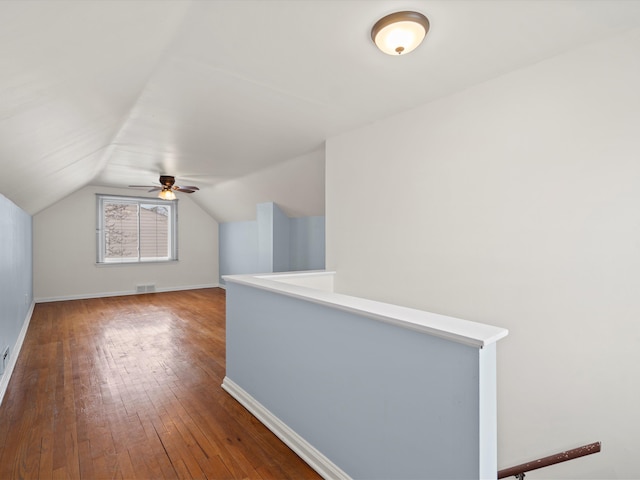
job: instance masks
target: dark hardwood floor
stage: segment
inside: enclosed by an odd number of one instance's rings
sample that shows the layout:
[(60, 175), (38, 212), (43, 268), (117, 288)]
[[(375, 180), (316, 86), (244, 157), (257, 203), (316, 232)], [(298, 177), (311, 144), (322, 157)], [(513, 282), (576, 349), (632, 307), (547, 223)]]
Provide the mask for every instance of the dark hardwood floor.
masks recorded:
[(220, 387), (225, 371), (225, 292), (219, 288), (36, 304), (22, 350), (0, 410), (0, 479), (70, 478), (97, 479), (101, 478), (318, 479), (318, 475)]

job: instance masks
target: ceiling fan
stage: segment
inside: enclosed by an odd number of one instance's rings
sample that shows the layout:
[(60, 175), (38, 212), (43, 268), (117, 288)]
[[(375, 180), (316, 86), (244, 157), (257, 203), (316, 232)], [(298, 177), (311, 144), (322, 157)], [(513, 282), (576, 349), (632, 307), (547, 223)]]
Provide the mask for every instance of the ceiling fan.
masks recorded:
[(195, 186), (181, 186), (175, 185), (175, 176), (161, 175), (159, 178), (160, 185), (129, 185), (129, 187), (137, 188), (144, 187), (152, 187), (147, 191), (151, 192), (160, 190), (158, 197), (167, 200), (174, 200), (176, 197), (174, 191), (177, 191), (185, 193), (192, 193), (200, 189)]

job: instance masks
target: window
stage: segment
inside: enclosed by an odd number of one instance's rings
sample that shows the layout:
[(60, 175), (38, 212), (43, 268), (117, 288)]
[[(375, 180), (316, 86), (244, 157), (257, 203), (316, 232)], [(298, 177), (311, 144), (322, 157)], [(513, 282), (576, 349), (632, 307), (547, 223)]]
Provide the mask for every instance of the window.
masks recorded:
[(97, 262), (101, 264), (157, 262), (177, 260), (177, 201), (169, 201), (152, 198), (128, 197), (97, 194)]

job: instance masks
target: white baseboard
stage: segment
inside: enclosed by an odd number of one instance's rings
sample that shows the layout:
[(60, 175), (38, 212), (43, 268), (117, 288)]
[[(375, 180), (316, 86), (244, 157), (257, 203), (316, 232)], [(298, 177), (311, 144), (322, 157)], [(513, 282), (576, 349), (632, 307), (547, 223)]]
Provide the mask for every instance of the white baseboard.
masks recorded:
[(16, 345), (10, 346), (10, 358), (9, 363), (4, 372), (0, 381), (0, 405), (1, 405), (16, 364), (25, 338), (35, 306), (35, 302), (32, 302), (26, 315), (25, 320), (15, 344)]
[(176, 291), (189, 290), (209, 288), (216, 288), (220, 286), (218, 283), (214, 283), (216, 284), (195, 285), (191, 286), (173, 287), (163, 288), (159, 288), (155, 291), (157, 292), (163, 292)]
[[(143, 294), (134, 290), (130, 290), (126, 291), (92, 293), (86, 294), (36, 298), (34, 303), (43, 303), (60, 301), (110, 297)], [(153, 292), (145, 292), (148, 293), (158, 293), (176, 291), (190, 290), (208, 288), (217, 288), (221, 286), (215, 282), (215, 284), (195, 285), (188, 286), (168, 287), (158, 288)]]
[(225, 390), (241, 404), (288, 446), (312, 468), (325, 479), (347, 480), (351, 480), (351, 478), (319, 451), (294, 431), (234, 382), (225, 376), (221, 387)]

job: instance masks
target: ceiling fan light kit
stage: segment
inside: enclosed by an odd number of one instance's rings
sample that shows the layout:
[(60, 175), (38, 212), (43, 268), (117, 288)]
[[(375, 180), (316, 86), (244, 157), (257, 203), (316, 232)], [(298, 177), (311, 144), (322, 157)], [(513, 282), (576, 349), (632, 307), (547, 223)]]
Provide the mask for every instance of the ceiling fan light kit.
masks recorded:
[(393, 13), (382, 18), (375, 23), (371, 31), (371, 37), (373, 41), (380, 50), (386, 54), (395, 56), (404, 55), (412, 51), (419, 46), (428, 32), (430, 27), (430, 23), (426, 16), (418, 12), (412, 11), (403, 11)]
[(177, 199), (176, 198), (176, 196), (174, 192), (170, 189), (163, 188), (158, 195), (158, 197), (164, 200), (169, 200), (169, 201)]

